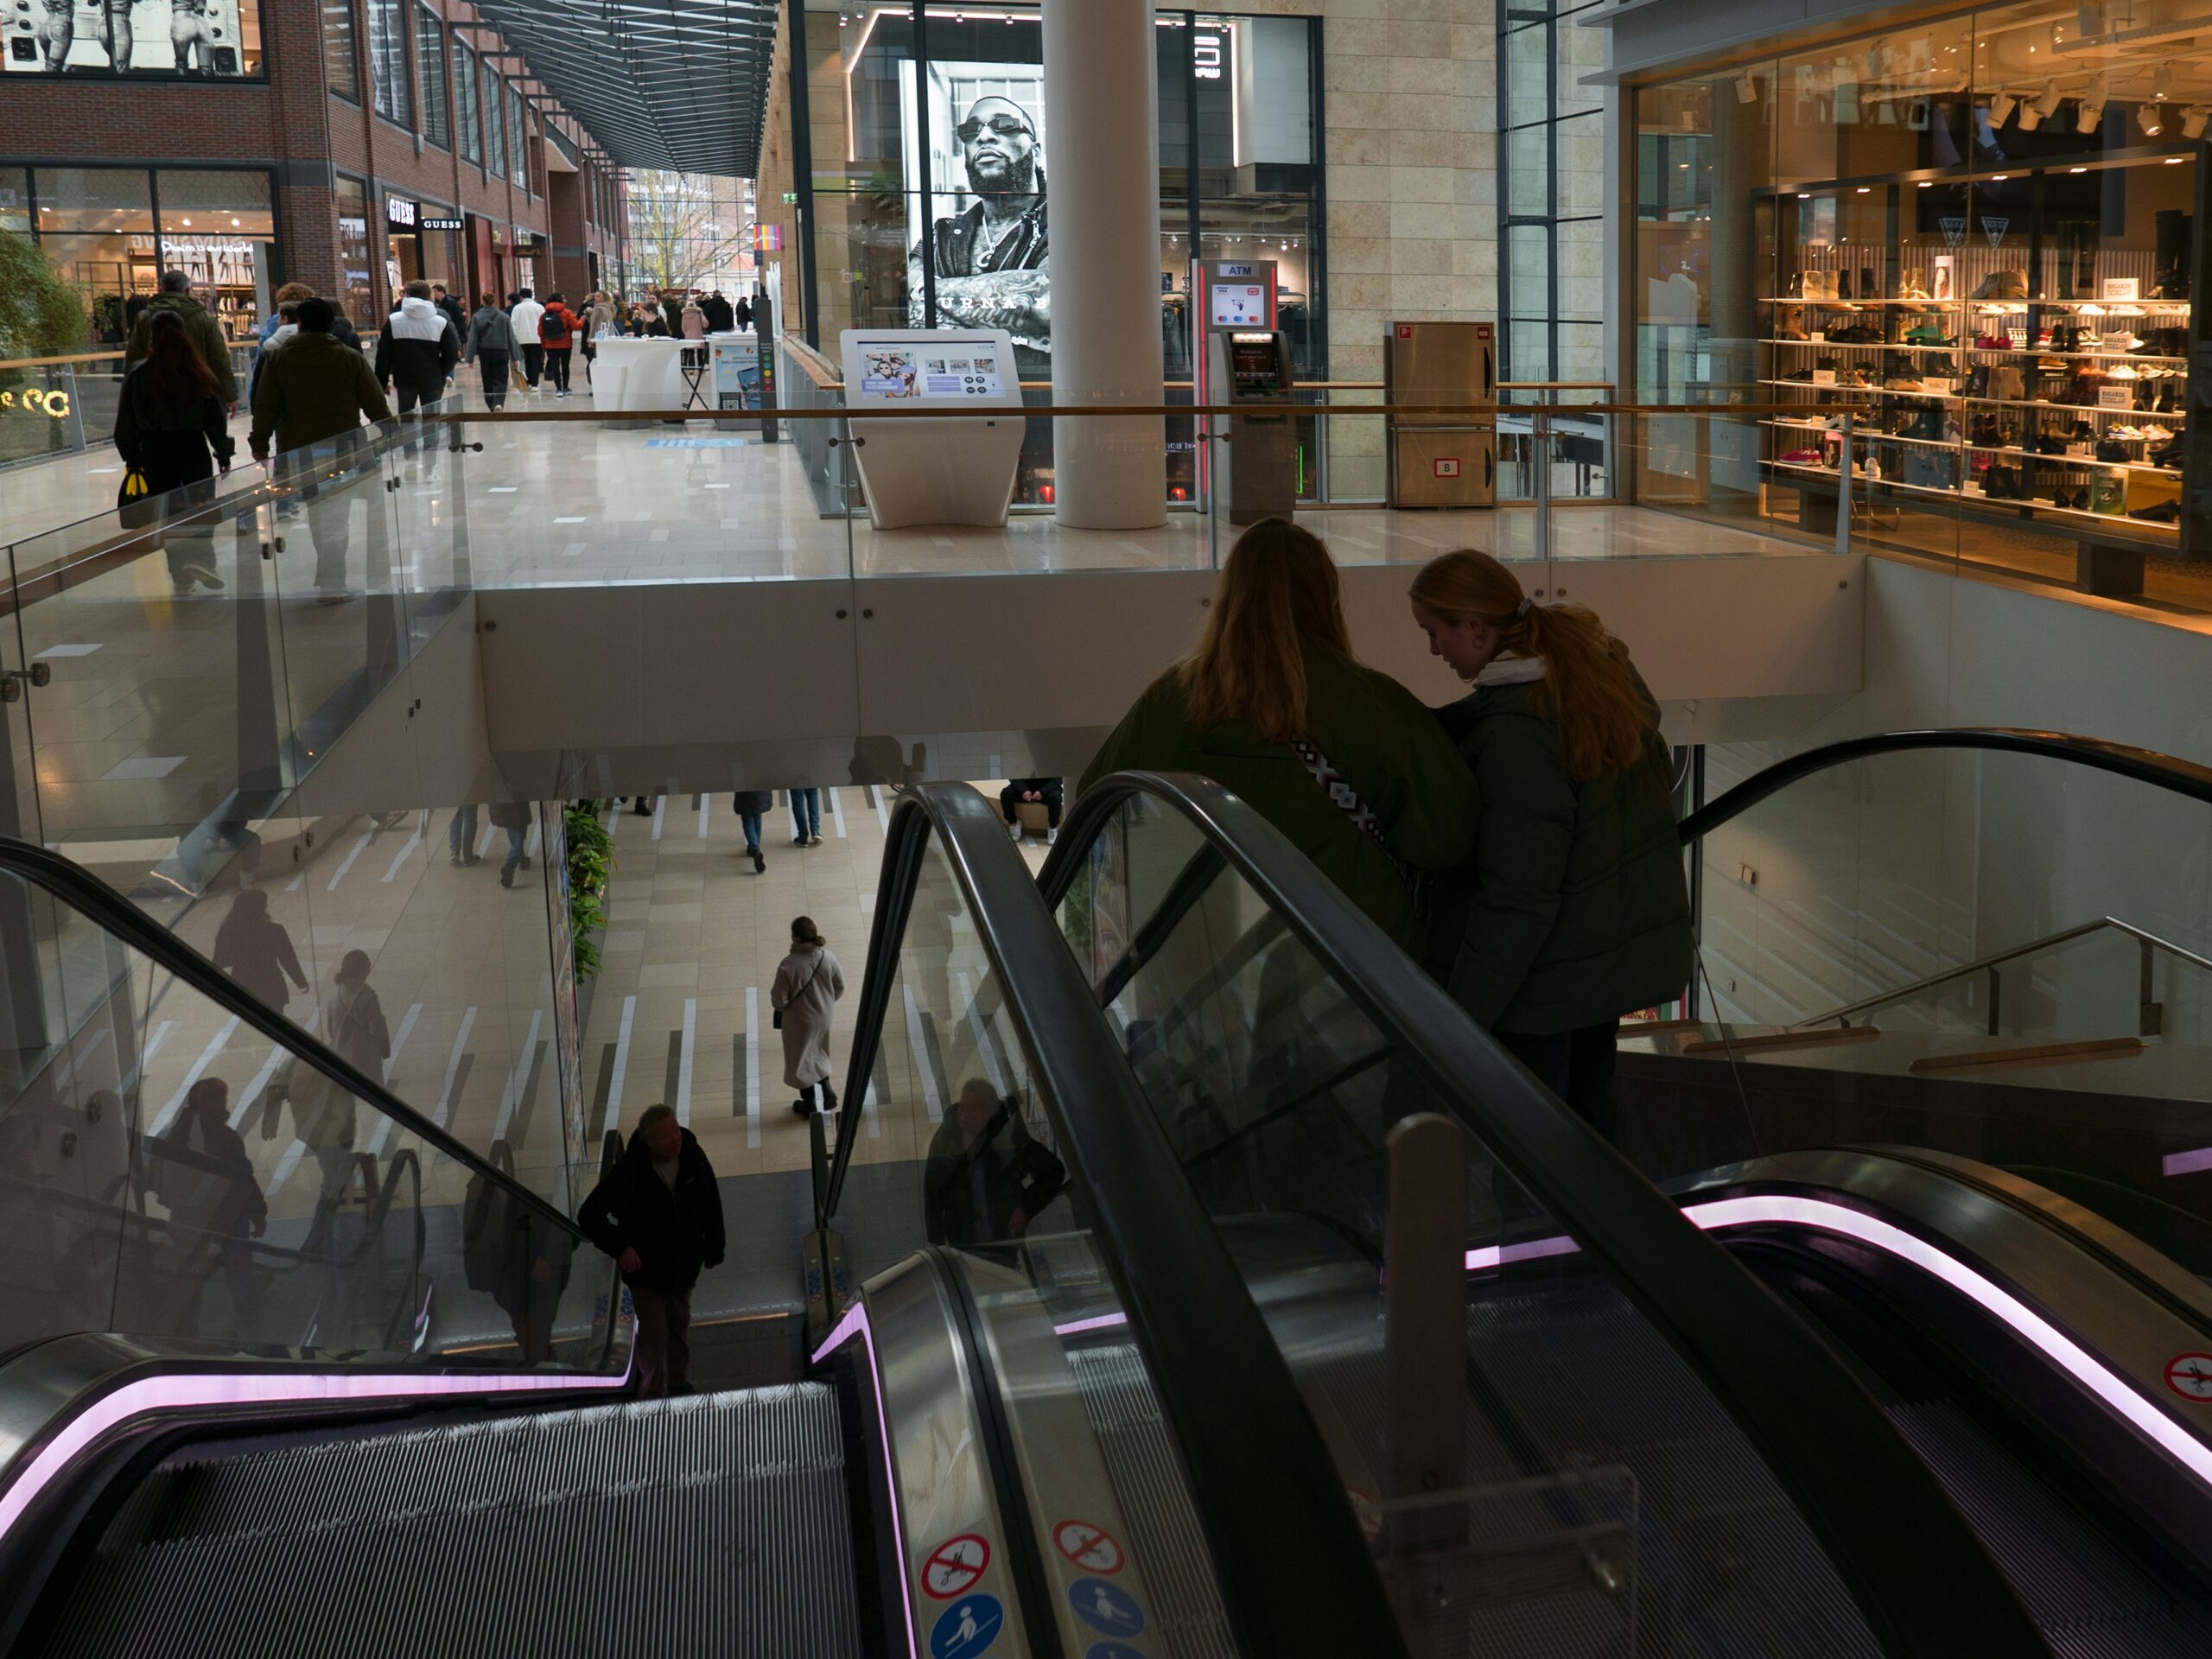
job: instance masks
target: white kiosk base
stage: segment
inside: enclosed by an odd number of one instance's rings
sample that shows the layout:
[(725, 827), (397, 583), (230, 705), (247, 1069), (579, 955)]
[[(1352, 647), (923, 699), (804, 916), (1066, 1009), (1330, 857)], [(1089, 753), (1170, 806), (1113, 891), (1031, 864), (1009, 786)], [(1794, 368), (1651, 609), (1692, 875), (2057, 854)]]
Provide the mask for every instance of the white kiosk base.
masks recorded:
[(594, 408), (604, 412), (676, 410), (684, 407), (686, 392), (680, 364), (680, 353), (686, 342), (679, 339), (608, 336), (594, 341), (597, 355), (592, 378)]
[[(1004, 526), (1015, 481), (1025, 427), (1011, 336), (1001, 330), (845, 330), (841, 336), (841, 354), (855, 460), (874, 528), (880, 531), (925, 525)], [(889, 407), (957, 410), (944, 419), (868, 419), (866, 410)]]

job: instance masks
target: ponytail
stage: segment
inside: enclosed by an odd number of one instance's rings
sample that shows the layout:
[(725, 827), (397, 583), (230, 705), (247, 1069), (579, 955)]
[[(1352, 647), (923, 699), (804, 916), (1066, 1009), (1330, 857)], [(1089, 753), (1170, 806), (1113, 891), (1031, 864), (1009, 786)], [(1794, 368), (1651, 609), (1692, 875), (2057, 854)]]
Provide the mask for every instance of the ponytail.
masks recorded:
[(826, 946), (826, 940), (810, 917), (801, 916), (795, 918), (791, 925), (791, 938), (794, 946), (804, 945)]
[(1444, 555), (1424, 567), (1409, 588), (1412, 599), (1444, 615), (1482, 620), (1503, 635), (1502, 654), (1543, 661), (1545, 676), (1529, 685), (1530, 701), (1555, 722), (1569, 778), (1580, 783), (1627, 768), (1640, 758), (1649, 715), (1630, 662), (1629, 650), (1586, 606), (1540, 606), (1527, 598), (1511, 571), (1487, 554), (1464, 550)]

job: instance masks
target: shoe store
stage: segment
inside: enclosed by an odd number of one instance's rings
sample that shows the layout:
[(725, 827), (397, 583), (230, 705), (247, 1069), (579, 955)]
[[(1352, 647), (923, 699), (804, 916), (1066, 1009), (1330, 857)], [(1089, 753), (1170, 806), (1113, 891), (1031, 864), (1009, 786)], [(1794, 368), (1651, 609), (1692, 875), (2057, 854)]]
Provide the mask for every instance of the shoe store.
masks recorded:
[(1978, 563), (2114, 597), (2157, 597), (2163, 587), (2212, 588), (2212, 545), (2190, 548), (2183, 493), (2202, 140), (2212, 109), (2212, 0), (2037, 1), (1963, 11), (1636, 88), (1635, 384), (1640, 401), (1765, 404), (1755, 422), (1654, 433), (1642, 461), (1644, 499), (1831, 539), (1848, 456), (1854, 532), (1877, 545)]

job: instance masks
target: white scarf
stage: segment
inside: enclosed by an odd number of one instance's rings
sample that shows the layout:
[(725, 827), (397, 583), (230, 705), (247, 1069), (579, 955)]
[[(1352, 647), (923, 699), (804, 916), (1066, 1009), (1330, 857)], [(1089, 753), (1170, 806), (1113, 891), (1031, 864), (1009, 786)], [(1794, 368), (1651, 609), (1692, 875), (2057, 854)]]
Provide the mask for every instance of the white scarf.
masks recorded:
[(1478, 690), (1509, 685), (1529, 683), (1545, 678), (1546, 663), (1541, 656), (1529, 658), (1502, 656), (1495, 658), (1478, 673), (1473, 683)]

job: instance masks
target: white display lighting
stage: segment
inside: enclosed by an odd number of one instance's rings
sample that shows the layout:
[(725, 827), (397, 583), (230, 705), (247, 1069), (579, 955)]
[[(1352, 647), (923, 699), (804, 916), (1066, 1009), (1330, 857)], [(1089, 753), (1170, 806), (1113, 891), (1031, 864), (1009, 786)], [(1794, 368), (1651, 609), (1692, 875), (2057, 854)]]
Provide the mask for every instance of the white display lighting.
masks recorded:
[(1748, 69), (1740, 74), (1735, 84), (1737, 96), (1740, 104), (1748, 105), (1756, 102), (1758, 95), (1757, 82)]
[(2193, 106), (2184, 111), (2182, 125), (2183, 137), (2193, 140), (2199, 139), (2204, 135), (2209, 111), (2201, 106)]
[(1987, 110), (1988, 124), (1993, 130), (2000, 128), (2012, 115), (2018, 105), (2017, 100), (2008, 93), (2000, 92), (1991, 99)]

